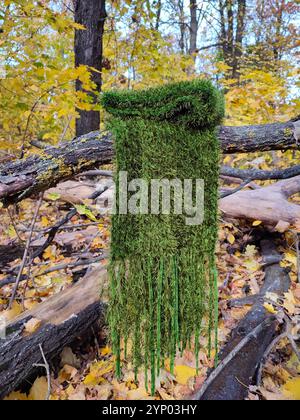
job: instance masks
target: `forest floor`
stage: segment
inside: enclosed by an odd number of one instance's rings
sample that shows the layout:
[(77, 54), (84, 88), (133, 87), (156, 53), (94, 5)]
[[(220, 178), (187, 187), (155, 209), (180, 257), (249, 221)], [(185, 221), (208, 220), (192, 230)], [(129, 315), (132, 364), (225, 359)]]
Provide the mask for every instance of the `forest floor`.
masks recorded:
[[(186, 398), (203, 385), (208, 369), (213, 366), (213, 356), (209, 359), (206, 348), (207, 337), (203, 337), (199, 360), (200, 371), (197, 375), (193, 349), (186, 350), (182, 357), (177, 355), (174, 376), (170, 372), (168, 359), (157, 381), (157, 391), (155, 397), (151, 397), (145, 381), (145, 374), (141, 370), (135, 383), (132, 364), (122, 356), (122, 381), (118, 382), (115, 377), (113, 356), (106, 338), (107, 331), (94, 331), (89, 340), (78, 341), (72, 348), (63, 348), (59, 360), (52, 366), (51, 383), (51, 400), (134, 399), (157, 399), (168, 400)], [(79, 213), (56, 236), (53, 242), (45, 251), (42, 257), (34, 260), (29, 273), (26, 267), (23, 274), (30, 274), (30, 281), (21, 283), (11, 311), (6, 309), (14, 285), (6, 285), (0, 289), (0, 314), (10, 319), (68, 287), (75, 281), (92, 271), (95, 276), (108, 261), (105, 260), (88, 267), (66, 268), (43, 275), (45, 268), (73, 262), (83, 257), (87, 259), (101, 255), (103, 251), (108, 250), (110, 237), (109, 233), (110, 221), (108, 217), (98, 219), (87, 211), (86, 200)], [(258, 293), (264, 278), (264, 273), (256, 235), (258, 231), (264, 229), (261, 222), (232, 221), (221, 218), (219, 240), (217, 249), (219, 277), (219, 347), (223, 346), (231, 331), (251, 307), (230, 308), (227, 301)], [(273, 349), (264, 366), (261, 385), (250, 387), (248, 398), (252, 400), (261, 399), (273, 400), (290, 399), (300, 399), (300, 362), (287, 339), (282, 339)], [(15, 213), (0, 208), (0, 260), (2, 250), (6, 250), (2, 257), (12, 261), (3, 264), (0, 273), (0, 282), (21, 263), (22, 253), (15, 251), (23, 247), (28, 236), (36, 205), (36, 201), (28, 199), (19, 204)], [(290, 319), (293, 337), (299, 340), (300, 292), (300, 285), (297, 281), (299, 263), (296, 250), (295, 233), (288, 231), (283, 234), (279, 250), (284, 255), (281, 265), (290, 271), (292, 286), (282, 302), (282, 308)], [(57, 193), (47, 193), (37, 216), (32, 245), (38, 247), (43, 243), (45, 231), (66, 214), (70, 206)], [(44, 399), (47, 392), (47, 379), (41, 371), (41, 376), (28, 386), (27, 392), (14, 392), (6, 399)], [(278, 309), (270, 303), (266, 303), (268, 310), (275, 313)], [(16, 254), (9, 259), (9, 248)], [(32, 325), (27, 327), (32, 333), (36, 327)], [(83, 181), (82, 188), (90, 188)], [(294, 199), (300, 205), (300, 196)]]

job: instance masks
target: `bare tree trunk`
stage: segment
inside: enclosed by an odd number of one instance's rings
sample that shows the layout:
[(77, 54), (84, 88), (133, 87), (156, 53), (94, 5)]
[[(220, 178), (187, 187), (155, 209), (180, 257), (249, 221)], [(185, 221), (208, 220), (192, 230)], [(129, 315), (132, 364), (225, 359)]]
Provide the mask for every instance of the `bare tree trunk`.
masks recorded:
[(242, 45), (244, 36), (246, 12), (246, 0), (237, 0), (237, 11), (235, 15), (234, 9), (235, 1), (233, 0), (219, 0), (220, 27), (220, 35), (219, 37), (225, 63), (231, 67), (231, 71), (228, 75), (228, 78), (239, 79), (239, 75), (240, 63), (242, 55)]
[(273, 48), (274, 59), (276, 63), (277, 62), (281, 59), (281, 52), (282, 48), (281, 43), (282, 36), (283, 22), (283, 10), (285, 6), (285, 0), (282, 0), (279, 4), (279, 2), (276, 3), (278, 7), (277, 9), (275, 25), (276, 29), (276, 33), (275, 42)]
[[(75, 66), (86, 65), (97, 70), (92, 72), (92, 81), (95, 83), (97, 92), (101, 92), (101, 75), (102, 65), (103, 41), (104, 26), (106, 15), (105, 4), (105, 0), (74, 0), (75, 10), (75, 22), (85, 26), (85, 30), (80, 29), (75, 31), (75, 43), (74, 47), (75, 53)], [(76, 121), (76, 136), (80, 136), (95, 130), (98, 130), (100, 126), (100, 113), (97, 111), (89, 111), (77, 109), (80, 116)], [(83, 91), (82, 84), (78, 79), (76, 82), (76, 91)], [(90, 94), (93, 103), (97, 103), (97, 94)]]
[(186, 27), (184, 9), (184, 4), (182, 0), (179, 0), (178, 3), (179, 13), (179, 17), (180, 35), (179, 46), (182, 54), (186, 53), (185, 52), (185, 39)]
[(244, 35), (245, 26), (246, 8), (246, 0), (238, 0), (238, 6), (237, 25), (235, 43), (233, 62), (232, 74), (234, 79), (239, 79), (240, 74), (239, 69), (240, 71), (240, 62), (242, 55), (242, 46)]
[(190, 0), (190, 47), (189, 51), (190, 55), (194, 55), (193, 56), (194, 61), (196, 61), (196, 57), (194, 54), (196, 53), (197, 49), (197, 43), (198, 29), (197, 8), (197, 0)]
[(227, 24), (228, 28), (227, 33), (228, 47), (228, 51), (227, 64), (233, 69), (234, 48), (234, 21), (233, 4), (233, 0), (227, 0), (226, 4), (227, 14)]
[(155, 27), (156, 31), (158, 31), (160, 26), (161, 19), (162, 7), (162, 0), (158, 0), (157, 5), (156, 19), (156, 23)]

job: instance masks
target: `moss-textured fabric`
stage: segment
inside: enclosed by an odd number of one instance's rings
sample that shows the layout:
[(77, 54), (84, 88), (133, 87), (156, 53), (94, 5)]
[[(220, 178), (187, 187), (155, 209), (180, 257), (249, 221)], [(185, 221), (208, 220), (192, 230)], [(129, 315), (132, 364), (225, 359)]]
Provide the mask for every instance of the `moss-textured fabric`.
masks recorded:
[[(221, 122), (224, 112), (223, 95), (207, 80), (197, 80), (192, 82), (183, 82), (143, 91), (110, 92), (103, 95), (102, 103), (110, 115), (107, 126), (114, 133), (116, 154), (116, 213), (112, 218), (112, 231), (110, 275), (110, 301), (109, 320), (113, 349), (117, 359), (117, 372), (120, 376), (120, 340), (132, 342), (132, 357), (136, 370), (143, 364), (146, 372), (151, 371), (152, 393), (155, 387), (155, 378), (165, 359), (169, 357), (172, 370), (176, 351), (185, 349), (193, 341), (197, 360), (201, 334), (208, 334), (211, 349), (212, 332), (217, 323), (216, 303), (217, 299), (215, 260), (215, 246), (217, 235), (217, 211), (219, 164), (219, 145), (214, 128)], [(119, 171), (127, 171), (129, 182), (134, 179), (143, 179), (149, 182), (153, 179), (203, 179), (205, 184), (204, 195), (204, 223), (194, 226), (185, 225), (185, 214), (156, 215), (152, 214), (119, 214)], [(171, 209), (174, 210), (174, 198)]]

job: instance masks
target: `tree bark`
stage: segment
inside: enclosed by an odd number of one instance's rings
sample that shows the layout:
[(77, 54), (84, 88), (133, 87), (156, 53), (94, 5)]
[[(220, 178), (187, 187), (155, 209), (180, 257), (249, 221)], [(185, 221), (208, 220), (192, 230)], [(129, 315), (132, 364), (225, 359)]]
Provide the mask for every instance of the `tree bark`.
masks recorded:
[(157, 4), (156, 19), (155, 30), (158, 31), (159, 31), (161, 21), (162, 7), (162, 0), (158, 0)]
[(234, 168), (227, 166), (222, 166), (221, 171), (221, 175), (226, 177), (235, 178), (243, 180), (252, 180), (250, 181), (259, 180), (279, 180), (288, 179), (300, 175), (300, 165), (296, 165), (285, 169), (279, 169), (263, 170), (252, 168), (254, 169), (240, 169)]
[[(179, 46), (180, 50), (183, 55), (186, 51), (185, 50), (185, 42), (186, 26), (184, 10), (184, 4), (183, 0), (178, 0), (178, 5), (179, 25), (180, 33)], [(177, 8), (176, 3), (176, 1), (172, 2), (175, 3), (175, 9)]]
[(196, 58), (195, 54), (197, 50), (197, 43), (198, 29), (197, 8), (197, 0), (190, 0), (190, 46), (189, 53), (192, 57), (193, 55), (193, 60), (196, 61)]
[(298, 176), (287, 180), (281, 181), (266, 187), (256, 189), (252, 191), (246, 190), (237, 192), (220, 200), (219, 207), (226, 217), (232, 218), (254, 220), (260, 220), (266, 225), (271, 226), (275, 226), (280, 222), (284, 222), (287, 228), (291, 225), (300, 226), (300, 206), (289, 201), (290, 197), (300, 191), (300, 176)]
[[(17, 388), (38, 369), (33, 365), (42, 363), (42, 356), (38, 346), (41, 345), (48, 363), (62, 351), (64, 347), (68, 346), (95, 324), (104, 325), (105, 319), (106, 305), (100, 302), (99, 295), (100, 285), (106, 275), (104, 268), (100, 274), (87, 276), (71, 287), (39, 304), (32, 310), (26, 312), (11, 322), (6, 327), (6, 339), (0, 339), (0, 398), (4, 397)], [(25, 333), (25, 324), (33, 318), (40, 320), (42, 325), (32, 334)], [(0, 327), (4, 327), (1, 322)]]
[(77, 174), (96, 165), (110, 163), (114, 155), (111, 135), (97, 131), (75, 139), (73, 141), (63, 143), (58, 147), (50, 147), (44, 150), (42, 155), (32, 155), (28, 158), (24, 160), (18, 160), (0, 168), (0, 200), (3, 200), (5, 205), (16, 202), (52, 187), (62, 180), (70, 179)]
[[(49, 147), (43, 151), (43, 155), (33, 155), (26, 159), (12, 162), (0, 167), (0, 200), (6, 205), (16, 202), (52, 187), (61, 181), (71, 178), (75, 175), (93, 167), (110, 163), (114, 156), (113, 142), (110, 133), (95, 131), (69, 142), (65, 142), (56, 147)], [(266, 125), (235, 127), (218, 127), (218, 135), (223, 153), (247, 153), (259, 151), (297, 149), (296, 134), (296, 125), (293, 121), (286, 123), (278, 123)]]
[(241, 58), (243, 54), (242, 46), (244, 37), (245, 26), (246, 10), (246, 0), (238, 0), (237, 24), (235, 43), (234, 52), (232, 72), (233, 79), (239, 79), (240, 75), (240, 64)]
[[(101, 90), (101, 76), (102, 66), (103, 44), (103, 37), (106, 14), (105, 5), (105, 0), (75, 0), (75, 22), (84, 26), (87, 29), (76, 29), (74, 46), (75, 56), (75, 66), (85, 65), (90, 68), (92, 80), (95, 84), (95, 89), (97, 93), (88, 93), (91, 98), (92, 103), (97, 104), (97, 95)], [(89, 111), (77, 109), (80, 117), (76, 119), (76, 135), (80, 136), (100, 128), (100, 115), (99, 111)], [(76, 91), (84, 91), (81, 81), (77, 79), (76, 84)]]
[[(242, 46), (244, 35), (246, 12), (246, 0), (238, 0), (235, 2), (232, 0), (219, 0), (220, 30), (219, 38), (222, 49), (223, 57), (225, 62), (231, 69), (227, 76), (234, 79), (238, 79), (239, 75), (240, 63), (242, 55)], [(234, 12), (234, 3), (237, 3), (237, 13)]]
[(261, 152), (273, 150), (285, 150), (293, 148), (297, 148), (296, 127), (297, 122), (291, 121), (287, 123), (278, 123), (262, 125), (258, 125), (234, 127), (220, 127), (218, 135), (220, 139), (222, 148), (224, 153), (242, 153)]

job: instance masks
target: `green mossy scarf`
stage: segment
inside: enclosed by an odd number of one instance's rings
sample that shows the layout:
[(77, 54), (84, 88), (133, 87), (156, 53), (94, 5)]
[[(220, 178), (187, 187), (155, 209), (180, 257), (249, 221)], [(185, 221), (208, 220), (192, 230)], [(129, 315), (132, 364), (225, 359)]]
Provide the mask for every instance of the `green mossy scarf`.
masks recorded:
[[(102, 103), (110, 115), (108, 126), (115, 138), (116, 160), (116, 213), (113, 217), (112, 226), (110, 277), (110, 298), (109, 321), (113, 348), (117, 361), (117, 375), (121, 376), (120, 357), (121, 339), (132, 342), (131, 356), (136, 370), (144, 364), (148, 384), (147, 371), (151, 372), (151, 392), (155, 392), (155, 380), (166, 358), (170, 358), (171, 371), (174, 367), (174, 360), (178, 350), (182, 351), (190, 345), (194, 345), (197, 361), (201, 335), (208, 334), (210, 351), (212, 347), (213, 330), (217, 328), (217, 278), (215, 264), (215, 245), (217, 237), (217, 212), (219, 165), (219, 144), (214, 130), (224, 116), (224, 102), (222, 94), (208, 81), (196, 80), (191, 82), (183, 82), (143, 91), (109, 92), (103, 95)], [(194, 226), (186, 225), (186, 215), (168, 214), (119, 214), (119, 171), (128, 171), (128, 182), (134, 179), (143, 179), (149, 182), (153, 179), (204, 180), (204, 223)], [(171, 208), (174, 210), (174, 196)]]

